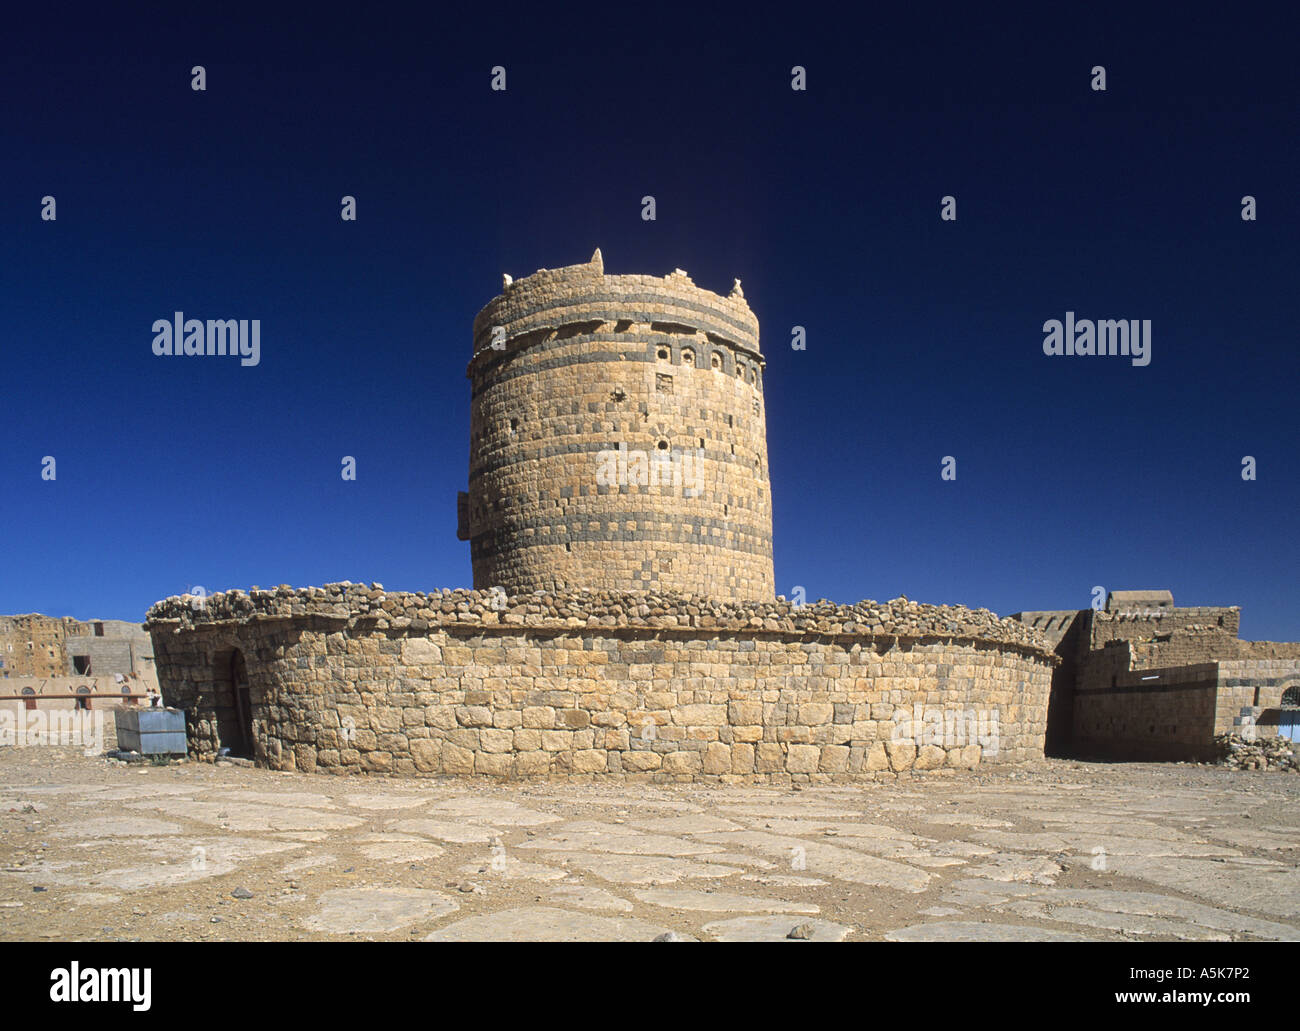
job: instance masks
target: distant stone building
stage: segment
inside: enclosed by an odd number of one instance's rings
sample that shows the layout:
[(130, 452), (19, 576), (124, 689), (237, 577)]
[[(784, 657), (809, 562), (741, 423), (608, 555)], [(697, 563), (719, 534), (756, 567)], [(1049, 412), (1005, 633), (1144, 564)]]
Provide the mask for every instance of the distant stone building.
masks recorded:
[(89, 709), (99, 705), (137, 704), (158, 688), (152, 643), (142, 624), (115, 620), (80, 620), (33, 614), (0, 616), (0, 709), (74, 708)]
[(1048, 714), (1046, 748), (1048, 754), (1138, 759), (1195, 759), (1215, 756), (1214, 736), (1234, 732), (1293, 736), (1300, 721), (1300, 643), (1243, 641), (1238, 638), (1240, 610), (1236, 607), (1176, 607), (1170, 591), (1111, 591), (1104, 609), (1020, 612), (1012, 616), (1043, 632), (1062, 661), (1054, 672)]

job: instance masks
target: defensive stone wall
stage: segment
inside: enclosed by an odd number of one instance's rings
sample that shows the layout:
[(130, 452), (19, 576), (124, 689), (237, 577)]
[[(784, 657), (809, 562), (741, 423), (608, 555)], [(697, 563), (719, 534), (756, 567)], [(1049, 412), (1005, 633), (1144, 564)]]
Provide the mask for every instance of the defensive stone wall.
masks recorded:
[(201, 599), (171, 598), (154, 605), (147, 617), (167, 703), (187, 709), (192, 751), (210, 756), (233, 735), (241, 686), (229, 679), (245, 669), (254, 758), (276, 769), (508, 777), (583, 775), (648, 779), (792, 782), (892, 776), (908, 770), (937, 770), (1041, 758), (1053, 657), (1038, 631), (985, 611), (898, 601), (855, 605), (721, 602), (667, 593), (572, 592), (505, 597), (484, 591), (402, 594), (349, 584), (296, 590), (230, 592)]
[(1074, 700), (1074, 748), (1080, 754), (1140, 759), (1210, 759), (1218, 755), (1214, 735), (1241, 732), (1244, 717), (1255, 724), (1261, 737), (1276, 733), (1276, 718), (1256, 719), (1262, 714), (1273, 713), (1300, 692), (1300, 645), (1293, 643), (1239, 642), (1226, 654), (1244, 656), (1158, 667), (1137, 658), (1151, 655), (1147, 645), (1113, 640), (1102, 649), (1089, 654)]
[(1127, 644), (1116, 643), (1104, 650), (1110, 671), (1094, 660), (1074, 696), (1074, 750), (1080, 755), (1133, 760), (1210, 759), (1216, 755), (1214, 743), (1219, 684), (1219, 667), (1215, 662), (1158, 669), (1128, 669)]
[(1119, 640), (1163, 644), (1177, 634), (1186, 648), (1179, 654), (1170, 648), (1162, 658), (1163, 664), (1172, 665), (1182, 661), (1193, 662), (1213, 661), (1223, 649), (1234, 649), (1239, 633), (1240, 608), (1233, 607), (1180, 607), (1169, 609), (1156, 608), (1114, 612), (1100, 611), (1091, 613), (1091, 649), (1102, 649), (1108, 641)]
[(1220, 680), (1218, 705), (1216, 711), (1215, 732), (1219, 734), (1231, 733), (1239, 729), (1238, 720), (1244, 707), (1266, 710), (1300, 706), (1300, 653), (1300, 643), (1242, 642), (1253, 647), (1240, 658), (1219, 662)]

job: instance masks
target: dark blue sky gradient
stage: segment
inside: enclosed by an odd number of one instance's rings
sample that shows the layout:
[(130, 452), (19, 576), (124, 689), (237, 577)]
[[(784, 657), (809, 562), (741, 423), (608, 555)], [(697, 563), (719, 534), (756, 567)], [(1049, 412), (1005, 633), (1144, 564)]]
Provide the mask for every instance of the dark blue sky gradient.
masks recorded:
[[(467, 480), (470, 324), (501, 278), (583, 261), (600, 245), (608, 273), (690, 272), (696, 284), (725, 293), (738, 275), (762, 326), (778, 591), (845, 601), (896, 596), (1013, 610), (1087, 606), (1092, 588), (1171, 587), (1179, 604), (1241, 604), (1243, 637), (1300, 640), (1297, 425), (1300, 229), (1295, 28), (1238, 5), (1210, 21), (1188, 8), (1150, 15), (1081, 5), (1026, 16), (872, 14), (869, 7), (686, 8), (674, 15), (619, 4), (541, 22), (537, 8), (479, 4), (474, 12), (302, 13), (128, 15), (66, 7), (8, 17), (0, 42), (0, 339), (6, 433), (0, 460), (0, 611), (139, 619), (153, 600), (187, 590), (368, 579), (411, 590), (470, 584), (468, 545), (455, 540), (455, 497)], [(1119, 358), (1045, 358), (1041, 324), (1070, 310), (1082, 317), (1151, 319), (1154, 357), (1146, 369)], [(179, 309), (196, 318), (261, 318), (262, 362), (153, 356), (151, 324)], [(489, 91), (489, 68), (507, 66), (509, 91)], [(790, 91), (791, 65), (808, 67), (809, 91)], [(958, 222), (939, 221), (942, 195), (957, 196)], [(343, 194), (357, 196), (358, 222), (338, 219)], [(1093, 64), (1107, 66), (1108, 92), (1088, 88)], [(1242, 195), (1258, 198), (1259, 221), (1239, 219)], [(207, 66), (208, 91), (190, 90), (191, 65)], [(789, 349), (793, 324), (808, 327), (808, 351)], [(43, 195), (57, 197), (57, 223), (38, 218)], [(357, 457), (358, 481), (340, 480), (341, 456)], [(657, 197), (658, 221), (640, 220), (642, 195)], [(1257, 457), (1258, 481), (1241, 481), (1241, 456)], [(942, 456), (958, 458), (958, 480), (940, 481)], [(43, 455), (58, 459), (57, 482), (40, 480)]]

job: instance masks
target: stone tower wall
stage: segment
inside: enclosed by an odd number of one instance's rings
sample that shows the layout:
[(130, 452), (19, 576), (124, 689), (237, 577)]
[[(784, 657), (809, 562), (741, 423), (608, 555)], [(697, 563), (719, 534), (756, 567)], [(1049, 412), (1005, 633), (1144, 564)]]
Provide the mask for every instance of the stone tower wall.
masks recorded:
[(758, 322), (737, 287), (728, 298), (697, 288), (686, 274), (606, 276), (599, 253), (588, 264), (543, 271), (512, 283), (480, 312), (474, 323), (474, 354), (468, 368), (472, 391), (469, 487), (462, 506), (460, 535), (471, 542), (474, 587), (519, 592), (542, 589), (672, 590), (728, 599), (771, 600), (774, 596), (771, 505)]

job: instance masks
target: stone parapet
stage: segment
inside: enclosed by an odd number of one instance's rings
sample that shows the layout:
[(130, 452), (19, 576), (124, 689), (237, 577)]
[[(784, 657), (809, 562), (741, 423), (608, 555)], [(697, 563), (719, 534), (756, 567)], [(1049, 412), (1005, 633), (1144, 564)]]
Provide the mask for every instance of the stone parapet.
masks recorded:
[(191, 751), (209, 757), (230, 741), (250, 740), (255, 759), (276, 769), (511, 777), (611, 777), (668, 781), (720, 780), (790, 783), (879, 778), (1041, 758), (1052, 667), (1056, 660), (1035, 630), (980, 610), (908, 602), (794, 606), (784, 602), (737, 604), (676, 595), (585, 592), (508, 597), (480, 590), (390, 594), (377, 585), (341, 584), (317, 588), (232, 591), (202, 599), (169, 598), (152, 606), (148, 619), (168, 703), (187, 710)]

